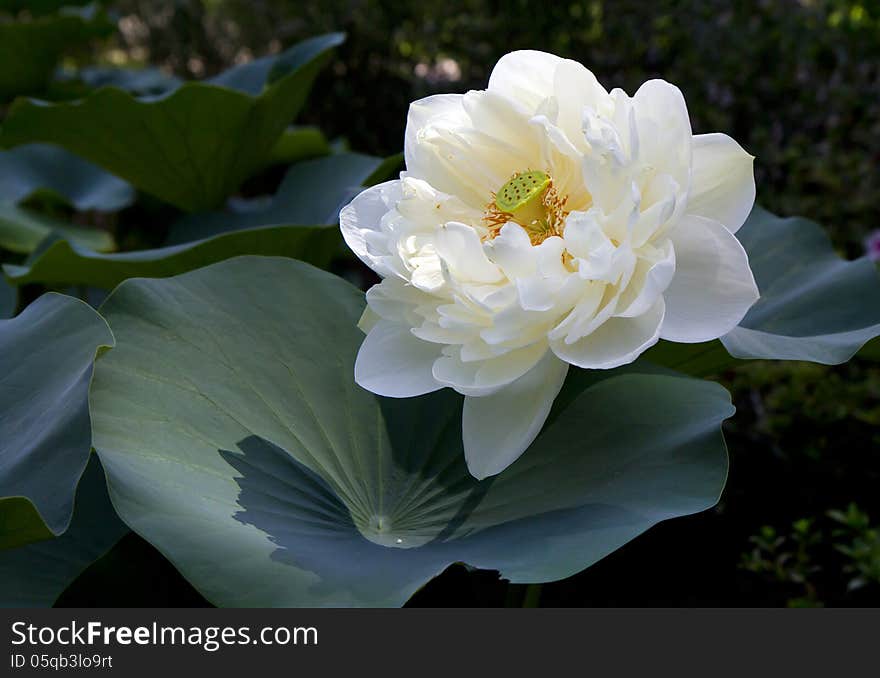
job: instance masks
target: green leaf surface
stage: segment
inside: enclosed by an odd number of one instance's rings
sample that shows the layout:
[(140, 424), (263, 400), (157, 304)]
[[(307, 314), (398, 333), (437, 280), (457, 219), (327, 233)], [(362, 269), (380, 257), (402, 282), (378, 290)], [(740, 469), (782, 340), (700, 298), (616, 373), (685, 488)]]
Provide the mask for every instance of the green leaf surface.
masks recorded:
[(189, 82), (165, 96), (139, 99), (122, 90), (111, 87), (101, 88), (79, 102), (51, 104), (32, 100), (18, 100), (10, 109), (0, 134), (0, 144), (6, 147), (35, 142), (53, 143), (102, 166), (133, 185), (187, 211), (210, 209), (219, 206), (251, 173), (265, 165), (281, 135), (303, 106), (312, 83), (332, 48), (343, 42), (342, 34), (330, 34), (302, 42), (275, 58), (272, 71), (280, 67), (279, 76), (256, 95), (208, 83)]
[(365, 186), (371, 186), (380, 183), (389, 179), (403, 169), (404, 159), (403, 152), (386, 157), (383, 161), (373, 172), (370, 176), (366, 178), (363, 182)]
[(866, 257), (847, 262), (836, 254), (827, 235), (818, 224), (800, 217), (780, 218), (756, 206), (737, 234), (747, 253), (761, 296), (737, 328), (717, 341), (691, 345), (662, 342), (645, 354), (646, 359), (697, 376), (712, 374), (736, 363), (735, 358), (752, 359), (802, 360), (826, 364), (837, 364), (848, 361), (865, 344), (880, 334), (880, 276), (875, 265)]
[(134, 189), (124, 181), (110, 174), (93, 164), (56, 146), (41, 144), (31, 144), (0, 152), (0, 202), (18, 203), (27, 199), (40, 191), (48, 191), (78, 210), (116, 211), (133, 203), (135, 198)]
[(188, 215), (172, 226), (168, 247), (124, 253), (101, 254), (58, 237), (34, 252), (32, 259), (22, 265), (5, 264), (3, 269), (9, 281), (17, 285), (36, 283), (51, 285), (78, 284), (110, 289), (128, 277), (168, 277), (238, 255), (249, 254), (287, 256), (307, 261), (319, 267), (327, 267), (342, 240), (336, 227), (288, 226), (300, 223), (332, 224), (336, 222), (339, 209), (367, 183), (377, 178), (382, 179), (397, 166), (393, 161), (346, 152), (292, 165), (277, 192), (270, 200), (239, 200), (229, 212), (211, 212)]
[(92, 456), (78, 484), (73, 517), (66, 532), (58, 537), (17, 548), (0, 550), (0, 607), (50, 607), (75, 579), (95, 561), (105, 554), (129, 531), (116, 514), (109, 500), (104, 474), (96, 455)]
[(62, 534), (70, 521), (76, 485), (86, 465), (91, 447), (91, 434), (87, 395), (94, 359), (99, 347), (114, 345), (113, 336), (103, 318), (85, 303), (77, 299), (49, 292), (27, 306), (16, 318), (0, 321), (0, 449), (0, 549)]
[(106, 469), (114, 507), (133, 530), (156, 546), (209, 601), (223, 606), (398, 606), (423, 584), (455, 561), (499, 571), (514, 582), (543, 582), (572, 575), (662, 520), (702, 510), (716, 503), (726, 478), (727, 458), (719, 424), (733, 412), (728, 393), (717, 384), (675, 376), (605, 371), (572, 396), (523, 457), (496, 478), (477, 482), (465, 468), (461, 442), (461, 397), (448, 390), (412, 399), (382, 399), (357, 387), (353, 380), (353, 364), (362, 336), (355, 325), (364, 305), (363, 294), (340, 279), (295, 260), (241, 257), (167, 280), (128, 280), (101, 307), (119, 342), (98, 360), (90, 394), (96, 449)]
[(232, 257), (244, 254), (285, 256), (300, 259), (321, 267), (326, 267), (338, 249), (341, 237), (337, 228), (324, 226), (288, 226), (282, 225), (241, 230), (189, 243), (154, 249), (120, 253), (102, 254), (63, 240), (56, 240), (31, 262), (23, 265), (3, 264), (3, 270), (8, 280), (15, 285), (38, 283), (55, 286), (72, 284), (111, 289), (124, 280), (133, 277), (161, 278), (175, 275)]
[(37, 17), (31, 20), (0, 23), (0, 101), (7, 100), (17, 95), (36, 94), (44, 90), (60, 58), (67, 50), (87, 43), (97, 37), (109, 35), (114, 30), (114, 26), (103, 13), (92, 7), (83, 9), (65, 8), (55, 14)]
[(169, 244), (182, 243), (254, 226), (272, 224), (337, 224), (339, 210), (359, 192), (365, 184), (384, 164), (383, 159), (354, 153), (341, 153), (294, 164), (289, 168), (276, 193), (269, 199), (240, 200), (235, 203), (235, 210), (228, 212), (210, 212), (186, 215), (171, 226), (168, 238)]
[(278, 140), (266, 161), (266, 165), (287, 165), (326, 155), (331, 152), (331, 147), (325, 136), (318, 128), (305, 126), (292, 126), (287, 128)]
[(82, 246), (101, 252), (111, 250), (116, 246), (112, 236), (105, 231), (92, 228), (74, 226), (66, 222), (11, 203), (0, 202), (0, 248), (19, 253), (28, 254), (34, 251), (51, 233), (57, 233)]
[(675, 343), (662, 340), (643, 354), (642, 359), (649, 362), (697, 377), (706, 377), (715, 375), (728, 368), (736, 365), (739, 361), (729, 353), (720, 340), (716, 340), (694, 344)]
[(837, 364), (847, 361), (869, 340), (880, 335), (880, 276), (875, 265), (866, 257), (846, 262), (836, 254), (826, 233), (818, 224), (800, 217), (782, 219), (757, 207), (737, 235), (746, 249), (762, 296), (736, 329), (721, 339), (729, 353), (738, 358), (768, 358), (790, 360), (804, 360), (826, 364)]

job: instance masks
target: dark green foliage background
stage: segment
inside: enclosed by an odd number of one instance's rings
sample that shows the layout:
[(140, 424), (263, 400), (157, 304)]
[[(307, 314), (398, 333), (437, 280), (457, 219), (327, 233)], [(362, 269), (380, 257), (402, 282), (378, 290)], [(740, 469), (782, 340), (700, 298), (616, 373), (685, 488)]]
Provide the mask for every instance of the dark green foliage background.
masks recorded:
[[(359, 150), (382, 155), (399, 150), (409, 101), (429, 94), (485, 87), (490, 65), (509, 50), (527, 48), (549, 51), (581, 61), (609, 88), (619, 86), (632, 94), (646, 78), (661, 77), (677, 84), (685, 94), (695, 132), (725, 131), (757, 157), (758, 202), (777, 214), (805, 214), (829, 228), (837, 244), (858, 254), (862, 237), (880, 211), (880, 176), (874, 169), (880, 157), (880, 5), (876, 1), (816, 0), (811, 1), (631, 0), (572, 2), (468, 0), (409, 2), (225, 0), (197, 21), (198, 15), (179, 8), (167, 22), (157, 13), (145, 23), (156, 27), (143, 42), (153, 55), (184, 75), (193, 65), (212, 73), (244, 47), (260, 55), (274, 39), (284, 44), (327, 30), (346, 30), (350, 34), (335, 63), (322, 75), (305, 116), (332, 136), (346, 135)], [(454, 59), (461, 79), (449, 80), (434, 72), (438, 60)], [(172, 3), (138, 2), (140, 9)], [(185, 33), (162, 29), (188, 25)], [(420, 77), (423, 63), (430, 74)]]
[[(584, 62), (608, 88), (619, 86), (631, 93), (646, 79), (660, 76), (680, 86), (686, 96), (695, 133), (724, 131), (755, 155), (759, 203), (779, 215), (804, 214), (827, 228), (838, 251), (851, 258), (862, 255), (864, 237), (880, 225), (880, 4), (875, 0), (696, 1), (634, 0), (571, 2), (474, 0), (403, 2), (356, 0), (123, 0), (104, 4), (118, 16), (119, 33), (95, 44), (92, 53), (68, 53), (66, 65), (97, 62), (153, 65), (185, 79), (209, 77), (238, 62), (280, 51), (303, 38), (342, 29), (349, 37), (319, 77), (298, 123), (318, 125), (330, 139), (343, 139), (353, 150), (384, 157), (401, 151), (408, 102), (425, 95), (485, 87), (491, 65), (505, 52), (522, 47), (546, 50)], [(542, 587), (541, 605), (880, 605), (880, 364), (861, 357), (841, 367), (761, 362), (742, 365), (717, 376), (733, 393), (739, 414), (725, 427), (731, 458), (731, 477), (719, 507), (703, 514), (662, 524), (578, 576)], [(164, 562), (148, 545), (132, 535), (82, 577), (85, 585), (62, 596), (61, 604), (134, 605), (153, 600), (148, 592), (159, 589), (168, 604), (194, 604), (199, 598), (169, 567), (148, 568), (101, 592), (87, 582), (105, 580), (125, 550)], [(479, 605), (522, 604), (525, 590), (456, 566), (414, 596), (411, 605)], [(174, 214), (148, 199), (128, 211), (116, 237), (125, 249), (159, 245)], [(245, 196), (273, 190), (282, 175), (273, 169), (244, 184)], [(64, 92), (50, 91), (44, 97), (64, 97)]]

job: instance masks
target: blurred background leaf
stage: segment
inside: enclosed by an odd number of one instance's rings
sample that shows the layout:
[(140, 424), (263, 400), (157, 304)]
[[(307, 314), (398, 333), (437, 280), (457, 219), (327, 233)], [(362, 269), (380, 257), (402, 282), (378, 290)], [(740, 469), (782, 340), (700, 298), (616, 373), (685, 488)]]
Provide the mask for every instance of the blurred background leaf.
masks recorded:
[(168, 243), (186, 242), (252, 226), (284, 223), (303, 224), (336, 224), (340, 209), (357, 194), (382, 165), (382, 159), (358, 154), (342, 153), (293, 165), (288, 169), (275, 194), (269, 198), (261, 197), (250, 201), (240, 200), (231, 205), (232, 209), (226, 212), (210, 212), (184, 216), (170, 227)]
[(74, 241), (98, 251), (108, 251), (114, 248), (112, 235), (100, 230), (77, 227), (53, 217), (8, 203), (0, 203), (0, 247), (12, 252), (28, 254), (32, 252), (53, 232), (57, 232)]
[(49, 285), (85, 285), (110, 290), (125, 279), (132, 277), (165, 277), (178, 274), (232, 257), (248, 254), (286, 256), (303, 260), (320, 267), (326, 267), (340, 248), (341, 238), (337, 228), (330, 226), (283, 226), (252, 227), (189, 243), (151, 250), (106, 254), (101, 254), (78, 246), (63, 239), (54, 240), (32, 263), (20, 266), (7, 264), (3, 270), (10, 281), (19, 285), (37, 282)]
[(52, 195), (40, 197), (56, 198), (81, 211), (94, 210), (112, 212), (128, 206), (135, 201), (135, 192), (129, 184), (96, 166), (56, 146), (31, 144), (0, 152), (0, 201), (16, 204), (35, 197), (41, 191)]
[[(55, 14), (39, 14), (33, 18), (16, 21), (0, 21), (0, 64), (5, 64), (0, 70), (0, 102), (20, 94), (39, 94), (45, 89), (62, 55), (73, 49), (83, 47), (95, 38), (109, 36), (115, 29), (114, 24), (96, 4), (84, 8), (63, 7)], [(51, 9), (47, 2), (44, 9)]]
[(55, 143), (102, 166), (144, 190), (184, 210), (210, 209), (222, 203), (251, 173), (263, 166), (288, 124), (302, 108), (317, 71), (329, 55), (328, 51), (342, 42), (342, 34), (330, 34), (299, 43), (273, 60), (273, 66), (284, 63), (284, 75), (269, 83), (265, 73), (248, 74), (248, 93), (204, 83), (187, 83), (166, 96), (137, 99), (127, 92), (111, 87), (99, 89), (79, 102), (50, 104), (20, 99), (11, 107), (0, 133), (0, 145), (11, 146), (34, 142)]

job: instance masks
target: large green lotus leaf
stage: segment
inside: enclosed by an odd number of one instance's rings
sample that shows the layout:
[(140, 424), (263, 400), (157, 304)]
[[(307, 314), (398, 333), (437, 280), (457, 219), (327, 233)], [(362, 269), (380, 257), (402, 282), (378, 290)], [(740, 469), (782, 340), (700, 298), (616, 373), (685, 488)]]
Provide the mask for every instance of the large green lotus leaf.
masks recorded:
[(691, 344), (674, 343), (662, 340), (643, 355), (643, 359), (662, 366), (697, 377), (706, 377), (716, 375), (725, 369), (736, 365), (738, 361), (729, 353), (720, 340)]
[(880, 334), (880, 276), (875, 265), (866, 257), (853, 261), (845, 261), (836, 254), (824, 230), (816, 223), (800, 217), (780, 218), (756, 206), (737, 235), (747, 252), (761, 296), (737, 328), (717, 341), (693, 345), (662, 342), (646, 355), (648, 359), (691, 374), (702, 375), (710, 374), (735, 363), (734, 358), (755, 358), (810, 361), (825, 364), (837, 364), (848, 361), (866, 343)]
[(77, 299), (49, 292), (32, 303), (16, 318), (0, 321), (0, 489), (0, 549), (62, 534), (70, 521), (76, 485), (86, 465), (91, 447), (91, 434), (87, 395), (95, 354), (101, 346), (113, 346), (113, 336), (103, 318), (88, 305)]
[(277, 165), (288, 165), (330, 154), (332, 150), (330, 143), (318, 128), (309, 126), (290, 126), (285, 130), (272, 149), (266, 161), (266, 166)]
[(325, 268), (338, 250), (341, 239), (338, 228), (327, 226), (290, 226), (282, 225), (253, 228), (223, 234), (194, 242), (154, 249), (120, 253), (102, 254), (61, 239), (53, 241), (32, 261), (22, 265), (4, 264), (3, 270), (8, 280), (16, 285), (39, 283), (47, 285), (81, 285), (106, 289), (111, 289), (124, 280), (133, 277), (168, 277), (242, 254), (286, 256), (303, 260)]
[(58, 196), (78, 210), (116, 211), (132, 204), (135, 198), (134, 189), (126, 182), (110, 174), (93, 164), (59, 147), (43, 144), (29, 144), (0, 153), (0, 201), (8, 203), (18, 203), (41, 191), (46, 191)]
[(112, 250), (115, 246), (112, 236), (105, 231), (93, 228), (79, 227), (60, 220), (14, 204), (0, 201), (0, 248), (19, 253), (28, 254), (34, 251), (53, 232), (61, 235), (82, 246), (102, 252)]
[(231, 212), (211, 212), (186, 215), (172, 225), (167, 239), (170, 244), (186, 242), (240, 229), (269, 224), (337, 224), (339, 210), (356, 195), (384, 163), (381, 158), (352, 153), (341, 153), (294, 164), (289, 168), (276, 193), (269, 199), (254, 199), (235, 203)]
[(107, 471), (111, 498), (121, 517), (132, 529), (156, 546), (210, 602), (228, 606), (398, 605), (453, 561), (497, 570), (515, 582), (548, 581), (571, 575), (596, 561), (661, 520), (706, 509), (716, 502), (725, 481), (727, 458), (719, 424), (733, 412), (728, 393), (717, 384), (676, 376), (602, 371), (589, 376), (523, 457), (496, 478), (477, 482), (466, 469), (461, 444), (461, 397), (448, 390), (413, 399), (382, 399), (354, 385), (353, 362), (363, 336), (355, 326), (364, 306), (363, 294), (339, 278), (294, 260), (243, 256), (166, 280), (126, 280), (101, 307), (119, 341), (98, 360), (90, 394), (96, 449)]
[(826, 364), (837, 364), (847, 361), (869, 340), (880, 335), (880, 276), (874, 264), (866, 256), (854, 261), (845, 261), (836, 254), (827, 235), (818, 224), (800, 217), (781, 219), (760, 208), (756, 208), (738, 235), (746, 250), (761, 293), (761, 298), (736, 329), (721, 339), (729, 353), (738, 358), (769, 358), (791, 360), (806, 360)]
[(79, 102), (51, 104), (30, 100), (19, 100), (12, 106), (0, 134), (0, 143), (8, 147), (33, 142), (54, 143), (98, 164), (141, 189), (187, 211), (210, 209), (220, 205), (252, 172), (264, 166), (282, 133), (304, 104), (314, 78), (329, 55), (329, 50), (342, 42), (342, 34), (330, 34), (305, 41), (276, 57), (269, 75), (270, 82), (257, 96), (211, 83), (187, 83), (165, 96), (139, 99), (120, 89), (109, 87), (98, 89)]
[(75, 506), (69, 527), (61, 536), (16, 548), (0, 550), (0, 607), (47, 607), (52, 605), (63, 591), (90, 565), (110, 550), (129, 530), (118, 518), (109, 500), (104, 474), (98, 459), (93, 454), (77, 486)]

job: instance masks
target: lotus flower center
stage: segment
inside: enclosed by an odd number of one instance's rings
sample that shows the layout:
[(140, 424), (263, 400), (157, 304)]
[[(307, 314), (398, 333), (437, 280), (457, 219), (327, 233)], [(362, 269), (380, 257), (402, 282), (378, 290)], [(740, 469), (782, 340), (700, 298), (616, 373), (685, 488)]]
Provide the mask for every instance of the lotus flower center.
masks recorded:
[(483, 220), (487, 223), (488, 232), (483, 239), (493, 239), (498, 235), (505, 224), (512, 221), (523, 227), (529, 235), (532, 245), (539, 245), (550, 236), (562, 236), (566, 215), (565, 204), (567, 199), (559, 195), (549, 174), (541, 171), (531, 170), (514, 174), (493, 196), (493, 200), (488, 204)]

